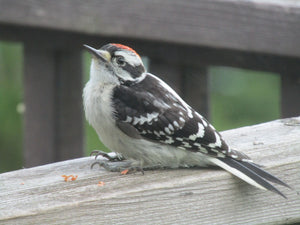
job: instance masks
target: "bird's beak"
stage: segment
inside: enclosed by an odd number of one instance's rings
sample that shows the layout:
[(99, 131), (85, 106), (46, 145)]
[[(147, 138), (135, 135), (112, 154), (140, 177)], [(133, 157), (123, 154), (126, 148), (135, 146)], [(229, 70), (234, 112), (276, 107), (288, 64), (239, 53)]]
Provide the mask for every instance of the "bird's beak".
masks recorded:
[(89, 46), (84, 44), (83, 47), (87, 49), (87, 51), (89, 51), (92, 55), (94, 57), (103, 61), (104, 62), (109, 62), (111, 58), (111, 56), (109, 52), (107, 51), (102, 50), (98, 50)]

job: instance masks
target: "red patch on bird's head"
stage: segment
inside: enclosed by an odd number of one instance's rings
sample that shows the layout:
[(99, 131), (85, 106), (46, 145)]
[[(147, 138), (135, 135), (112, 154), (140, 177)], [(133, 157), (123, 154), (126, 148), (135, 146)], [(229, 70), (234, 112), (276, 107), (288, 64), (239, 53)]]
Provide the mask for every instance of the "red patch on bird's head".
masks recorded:
[(124, 49), (130, 51), (134, 53), (140, 57), (138, 53), (133, 49), (127, 46), (120, 44), (115, 43), (111, 43), (111, 45), (113, 45), (119, 48)]

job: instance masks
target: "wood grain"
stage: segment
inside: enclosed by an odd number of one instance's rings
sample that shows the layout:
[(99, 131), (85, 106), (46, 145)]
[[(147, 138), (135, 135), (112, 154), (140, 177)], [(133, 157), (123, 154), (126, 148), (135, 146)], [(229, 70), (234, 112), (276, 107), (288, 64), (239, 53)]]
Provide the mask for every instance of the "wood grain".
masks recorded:
[[(300, 222), (300, 178), (300, 117), (296, 117), (222, 132), (223, 136), (230, 142), (232, 146), (248, 154), (258, 163), (264, 165), (266, 170), (282, 179), (294, 188), (294, 190), (279, 187), (287, 195), (288, 201), (273, 193), (257, 189), (221, 170), (205, 169), (191, 169), (146, 171), (145, 176), (139, 173), (123, 176), (118, 173), (111, 173), (97, 167), (90, 169), (90, 165), (95, 161), (92, 157), (81, 158), (47, 165), (0, 174), (0, 224), (140, 224), (290, 224)], [(71, 175), (78, 175), (78, 180), (70, 182), (64, 182), (61, 174)], [(99, 181), (105, 182), (105, 186), (96, 186)]]
[(201, 1), (195, 0), (184, 1), (178, 0), (155, 1), (149, 0), (133, 0), (121, 1), (89, 0), (84, 2), (77, 0), (43, 1), (35, 0), (0, 0), (0, 24), (8, 24), (29, 27), (36, 27), (59, 30), (77, 32), (93, 35), (112, 37), (130, 38), (191, 45), (230, 49), (300, 57), (300, 5), (295, 1), (278, 0), (274, 1), (206, 0)]

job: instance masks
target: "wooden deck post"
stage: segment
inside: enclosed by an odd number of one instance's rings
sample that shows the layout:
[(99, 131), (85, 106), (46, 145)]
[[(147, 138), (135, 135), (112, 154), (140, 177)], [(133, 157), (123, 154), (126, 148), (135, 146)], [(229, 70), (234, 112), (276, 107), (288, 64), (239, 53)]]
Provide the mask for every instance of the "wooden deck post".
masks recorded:
[(207, 118), (209, 118), (209, 91), (208, 78), (207, 71), (205, 67), (193, 67), (181, 65), (171, 64), (165, 63), (161, 63), (156, 60), (151, 60), (150, 67), (150, 72), (156, 75), (162, 79), (166, 82), (189, 104), (200, 113)]
[(180, 66), (175, 64), (172, 64), (164, 62), (160, 62), (160, 61), (155, 59), (151, 59), (150, 62), (150, 70), (149, 68), (150, 73), (154, 74), (167, 83), (182, 97), (183, 91), (183, 87), (182, 83), (183, 79), (182, 74), (182, 70)]
[(210, 119), (210, 91), (209, 84), (208, 71), (206, 67), (192, 67), (188, 66), (190, 67), (184, 67), (184, 92), (183, 94), (186, 101), (203, 116), (208, 119)]
[(285, 118), (293, 116), (299, 116), (300, 114), (300, 99), (299, 101), (300, 95), (300, 70), (298, 70), (298, 71), (286, 73), (281, 75), (281, 118)]
[(24, 127), (24, 166), (29, 167), (61, 160), (83, 156), (83, 141), (82, 134), (83, 130), (81, 96), (82, 83), (81, 70), (81, 53), (78, 49), (74, 50), (56, 51), (58, 50), (46, 48), (38, 43), (25, 44), (24, 51), (24, 85), (25, 107), (26, 107)]

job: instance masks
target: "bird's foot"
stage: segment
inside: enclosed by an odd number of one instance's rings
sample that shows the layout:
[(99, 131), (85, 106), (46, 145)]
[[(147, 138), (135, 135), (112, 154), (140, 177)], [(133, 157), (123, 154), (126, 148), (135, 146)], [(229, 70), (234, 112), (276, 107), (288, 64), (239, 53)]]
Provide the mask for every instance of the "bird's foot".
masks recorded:
[(121, 172), (123, 175), (136, 172), (141, 172), (144, 174), (144, 169), (140, 166), (140, 162), (136, 161), (126, 160), (120, 153), (112, 152), (107, 153), (100, 150), (95, 150), (91, 152), (90, 156), (94, 155), (96, 160), (98, 156), (102, 156), (108, 160), (101, 160), (94, 162), (91, 166), (92, 169), (95, 165), (100, 165), (98, 166), (102, 167), (111, 172)]
[(113, 172), (121, 172), (122, 176), (123, 175), (136, 172), (142, 172), (143, 175), (144, 173), (144, 171), (142, 167), (138, 165), (133, 161), (126, 160), (120, 161), (113, 161), (99, 160), (101, 161), (94, 162), (91, 166), (92, 169), (95, 165), (99, 165), (99, 166), (104, 168), (108, 171)]
[(119, 153), (113, 152), (111, 152), (107, 153), (100, 150), (93, 150), (90, 155), (91, 156), (95, 155), (95, 159), (97, 159), (98, 156), (101, 156), (109, 160), (110, 161), (122, 161), (126, 159)]

